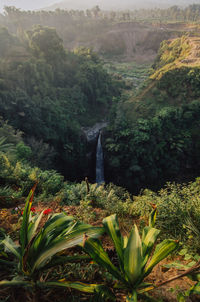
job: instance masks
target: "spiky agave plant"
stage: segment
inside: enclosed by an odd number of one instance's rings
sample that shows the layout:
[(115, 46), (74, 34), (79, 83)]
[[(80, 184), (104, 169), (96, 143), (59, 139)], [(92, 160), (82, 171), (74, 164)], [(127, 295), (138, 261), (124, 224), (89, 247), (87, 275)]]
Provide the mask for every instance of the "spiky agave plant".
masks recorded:
[(5, 238), (1, 243), (4, 247), (18, 259), (18, 277), (10, 281), (6, 280), (0, 281), (0, 286), (9, 286), (40, 287), (68, 287), (90, 293), (100, 292), (109, 293), (102, 285), (91, 284), (86, 284), (78, 282), (72, 282), (64, 280), (49, 282), (41, 282), (40, 277), (44, 270), (48, 268), (56, 265), (88, 258), (88, 256), (62, 256), (57, 253), (83, 243), (86, 238), (96, 238), (104, 232), (103, 228), (99, 227), (96, 227), (76, 221), (72, 216), (68, 216), (64, 213), (50, 215), (43, 227), (39, 229), (39, 225), (43, 215), (43, 212), (35, 216), (32, 216), (31, 211), (31, 207), (36, 186), (36, 184), (30, 192), (26, 201), (20, 232), (19, 244), (15, 244), (9, 236), (6, 236)]
[(97, 263), (108, 270), (118, 281), (115, 285), (115, 288), (124, 289), (127, 293), (126, 301), (137, 301), (137, 295), (144, 293), (154, 288), (154, 284), (145, 283), (144, 280), (150, 273), (155, 266), (157, 264), (171, 253), (177, 248), (178, 244), (176, 241), (167, 239), (160, 243), (156, 246), (153, 253), (153, 249), (160, 232), (158, 229), (154, 228), (157, 210), (155, 208), (152, 212), (149, 218), (149, 226), (144, 227), (141, 238), (137, 227), (135, 224), (128, 237), (121, 234), (116, 215), (111, 215), (103, 220), (103, 224), (106, 231), (112, 240), (118, 257), (119, 267), (113, 265), (108, 255), (104, 250), (101, 243), (98, 239), (89, 239), (85, 242), (84, 249), (93, 259)]

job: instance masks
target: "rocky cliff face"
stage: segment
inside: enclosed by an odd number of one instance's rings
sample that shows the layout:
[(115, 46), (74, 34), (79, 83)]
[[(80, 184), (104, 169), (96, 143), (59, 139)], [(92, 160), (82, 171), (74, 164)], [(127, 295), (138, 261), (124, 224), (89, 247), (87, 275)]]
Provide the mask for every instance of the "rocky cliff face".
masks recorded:
[(101, 122), (97, 123), (91, 127), (87, 128), (84, 128), (82, 129), (85, 135), (88, 142), (91, 142), (96, 140), (99, 134), (100, 130), (101, 130), (107, 126), (109, 124), (106, 122)]
[(104, 56), (118, 56), (122, 59), (129, 60), (134, 60), (137, 62), (146, 62), (153, 61), (155, 58), (161, 42), (164, 40), (175, 38), (190, 30), (188, 28), (174, 24), (168, 25), (159, 25), (161, 24), (153, 25), (135, 22), (123, 23), (115, 24), (105, 32), (100, 35), (96, 36), (93, 40), (87, 41), (76, 40), (67, 45), (71, 49), (82, 46), (90, 47), (100, 54)]

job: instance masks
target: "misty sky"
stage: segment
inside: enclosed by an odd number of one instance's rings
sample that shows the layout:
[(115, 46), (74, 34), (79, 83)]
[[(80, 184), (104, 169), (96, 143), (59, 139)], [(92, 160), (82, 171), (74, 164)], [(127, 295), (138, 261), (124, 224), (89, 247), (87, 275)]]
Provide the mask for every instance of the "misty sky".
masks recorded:
[(110, 9), (124, 8), (128, 8), (132, 9), (135, 5), (140, 7), (144, 5), (145, 7), (154, 6), (162, 6), (164, 7), (174, 5), (188, 5), (194, 3), (200, 3), (200, 0), (0, 0), (0, 11), (2, 11), (4, 6), (14, 6), (26, 10), (31, 10), (38, 9), (51, 6), (51, 5), (59, 3), (65, 3), (65, 6), (60, 5), (63, 9), (67, 5), (69, 9), (79, 9), (77, 8), (84, 9), (94, 7), (96, 4), (100, 5), (100, 8)]
[(0, 10), (2, 10), (4, 6), (16, 6), (17, 8), (21, 8), (27, 10), (29, 9), (30, 10), (42, 8), (53, 4), (60, 1), (52, 0), (17, 0), (0, 0)]

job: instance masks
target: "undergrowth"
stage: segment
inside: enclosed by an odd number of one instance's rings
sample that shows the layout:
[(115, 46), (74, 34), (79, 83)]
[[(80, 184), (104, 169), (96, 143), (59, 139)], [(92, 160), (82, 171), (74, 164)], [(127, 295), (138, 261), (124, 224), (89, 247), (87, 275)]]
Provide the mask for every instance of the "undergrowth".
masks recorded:
[(151, 211), (151, 205), (152, 203), (156, 204), (158, 209), (159, 215), (158, 214), (157, 224), (162, 230), (164, 236), (170, 236), (179, 240), (190, 247), (190, 250), (196, 251), (200, 252), (200, 244), (198, 239), (197, 234), (200, 234), (200, 178), (197, 178), (195, 182), (192, 182), (188, 184), (183, 184), (167, 183), (165, 187), (156, 193), (150, 190), (146, 189), (138, 196), (134, 196), (134, 201), (132, 205), (132, 215), (145, 216)]

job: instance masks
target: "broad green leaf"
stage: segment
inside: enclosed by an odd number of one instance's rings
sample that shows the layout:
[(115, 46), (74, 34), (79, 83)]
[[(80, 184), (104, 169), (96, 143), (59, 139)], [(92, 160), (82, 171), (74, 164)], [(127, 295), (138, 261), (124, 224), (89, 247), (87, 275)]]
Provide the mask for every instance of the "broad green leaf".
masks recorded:
[(115, 277), (123, 282), (126, 282), (121, 273), (112, 263), (109, 258), (107, 254), (104, 250), (100, 241), (98, 240), (90, 239), (85, 242), (84, 249), (91, 257), (94, 261), (100, 265), (105, 268)]
[(26, 201), (25, 208), (23, 214), (23, 218), (21, 227), (20, 232), (20, 241), (22, 252), (23, 255), (26, 246), (28, 242), (28, 231), (29, 217), (31, 208), (34, 195), (35, 190), (37, 185), (37, 182), (30, 191)]
[(142, 240), (142, 246), (143, 254), (144, 258), (148, 253), (147, 261), (150, 256), (151, 252), (159, 234), (160, 234), (160, 231), (154, 228), (150, 227), (146, 227), (143, 229)]
[(138, 294), (142, 294), (154, 289), (156, 287), (151, 283), (142, 283), (138, 286), (137, 291)]
[(88, 293), (95, 293), (95, 288), (99, 285), (93, 284), (85, 284), (81, 282), (75, 282), (67, 281), (64, 279), (59, 281), (45, 282), (37, 282), (37, 285), (40, 287), (64, 287), (76, 289), (80, 291), (82, 291)]
[(145, 272), (145, 276), (149, 274), (155, 265), (159, 263), (159, 262), (165, 258), (176, 249), (177, 249), (179, 243), (173, 240), (167, 239), (162, 242), (163, 243), (158, 244), (153, 255), (153, 256), (145, 269), (144, 274)]
[(198, 261), (200, 260), (200, 255), (196, 254), (194, 257), (195, 260)]
[(42, 247), (44, 249), (46, 245), (46, 241), (45, 243), (44, 241), (42, 246), (41, 243), (42, 238), (45, 239), (41, 236), (43, 235), (43, 228), (37, 235), (34, 239), (34, 240), (31, 245), (29, 249), (29, 254), (32, 259), (35, 260), (39, 254), (42, 251)]
[(8, 250), (13, 254), (20, 260), (21, 258), (20, 247), (15, 244), (9, 236), (5, 236), (7, 237), (3, 240), (2, 240), (1, 244), (2, 244), (6, 247), (6, 251)]
[(73, 217), (65, 215), (64, 213), (60, 213), (51, 217), (45, 224), (44, 226), (34, 239), (33, 243), (31, 245), (29, 251), (29, 258), (31, 262), (35, 262), (35, 261), (39, 256), (39, 255), (47, 249), (54, 241), (55, 240), (56, 242), (62, 238), (66, 238), (65, 233), (69, 232), (76, 224)]
[(142, 245), (140, 237), (137, 226), (135, 224), (132, 230), (128, 240), (127, 246), (124, 252), (124, 267), (125, 273), (128, 278), (128, 279), (132, 286), (134, 286), (134, 285), (137, 280), (141, 275), (142, 271), (143, 258), (142, 253)]
[(195, 265), (196, 265), (196, 261), (193, 261), (193, 260), (187, 264), (189, 266), (187, 267), (191, 267)]
[(123, 239), (123, 249), (126, 249), (128, 241), (128, 236), (124, 236)]
[(149, 217), (149, 227), (153, 227), (152, 228), (156, 225), (155, 224), (157, 213), (157, 208), (155, 208), (151, 213)]
[(46, 234), (50, 234), (52, 231), (55, 238), (57, 233), (61, 233), (60, 230), (62, 230), (67, 229), (70, 225), (74, 225), (76, 222), (74, 218), (75, 217), (69, 216), (68, 217), (65, 213), (61, 212), (63, 213), (55, 214), (45, 223), (44, 228), (44, 237)]
[(186, 261), (191, 259), (192, 257), (193, 259), (192, 255), (188, 254), (186, 254), (184, 258), (185, 261), (186, 259)]
[(187, 298), (183, 293), (179, 292), (177, 296), (177, 301), (180, 302), (186, 302), (188, 299)]
[(123, 272), (124, 266), (124, 262), (123, 264), (124, 259), (123, 254), (123, 238), (120, 231), (118, 222), (116, 214), (115, 214), (113, 215), (112, 215), (103, 219), (103, 224), (107, 232), (113, 241), (115, 246), (115, 247), (119, 260), (120, 267)]
[(128, 295), (126, 298), (126, 302), (137, 302), (138, 301), (137, 298), (137, 292), (135, 290), (131, 293), (133, 294)]
[(87, 225), (82, 224), (82, 225), (76, 227), (71, 233), (66, 235), (68, 236), (64, 236), (48, 243), (50, 244), (48, 245), (41, 250), (37, 259), (32, 259), (33, 266), (32, 271), (33, 274), (34, 270), (39, 269), (47, 263), (51, 257), (52, 257), (59, 252), (65, 249), (70, 248), (79, 244), (79, 245), (84, 243), (85, 237), (86, 235), (89, 239), (90, 237), (95, 238), (102, 234), (103, 230), (103, 229), (98, 227), (94, 227)]
[(28, 242), (29, 243), (35, 235), (36, 232), (40, 222), (42, 218), (43, 214), (44, 211), (42, 211), (39, 216), (36, 216), (34, 220), (33, 218), (33, 222), (29, 224), (28, 231), (28, 236), (27, 234)]
[(185, 247), (183, 250), (182, 248), (179, 252), (179, 255), (183, 256), (183, 255), (187, 254), (188, 251)]
[(189, 291), (190, 294), (195, 294), (200, 295), (200, 282), (199, 282), (193, 286)]
[(0, 281), (0, 287), (31, 287), (34, 285), (31, 282), (27, 281), (22, 281), (12, 280), (10, 281), (6, 280), (2, 280), (4, 281)]
[(2, 264), (6, 266), (12, 266), (12, 267), (16, 265), (16, 262), (12, 261), (13, 262), (1, 259), (0, 260), (0, 264)]
[(103, 285), (93, 284), (87, 284), (80, 282), (76, 282), (66, 281), (64, 278), (63, 280), (51, 282), (37, 282), (37, 285), (40, 287), (63, 287), (72, 288), (78, 290), (82, 292), (94, 294), (96, 293), (100, 293), (103, 297), (108, 298), (109, 298), (109, 301), (114, 301), (116, 300), (114, 295), (112, 293), (107, 287)]
[(178, 261), (176, 262), (175, 262), (163, 265), (163, 267), (170, 268), (175, 268), (181, 270), (187, 270), (189, 268), (188, 265), (185, 265)]

